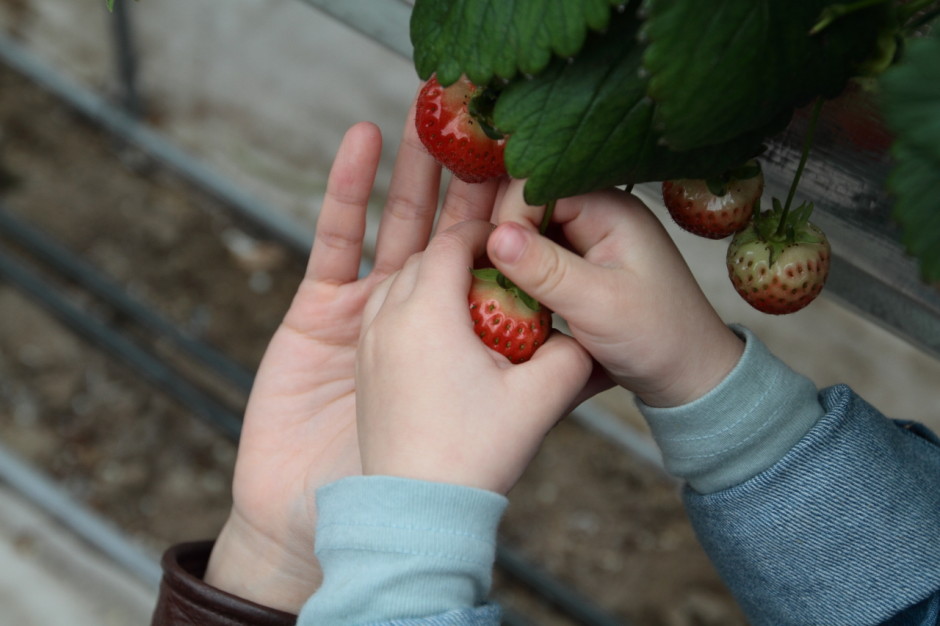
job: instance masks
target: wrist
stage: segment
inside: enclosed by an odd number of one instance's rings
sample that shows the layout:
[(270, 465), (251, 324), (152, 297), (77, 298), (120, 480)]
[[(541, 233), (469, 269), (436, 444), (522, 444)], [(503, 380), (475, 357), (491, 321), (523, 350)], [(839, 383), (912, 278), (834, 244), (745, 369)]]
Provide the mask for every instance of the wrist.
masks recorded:
[(662, 453), (664, 465), (671, 474), (686, 481), (693, 490), (703, 494), (716, 492), (743, 483), (778, 462), (813, 426), (825, 412), (819, 401), (815, 384), (783, 363), (750, 331), (740, 327), (736, 330), (746, 339), (745, 351), (736, 366), (714, 389), (691, 403), (667, 408), (638, 404)]
[(711, 329), (698, 331), (689, 335), (709, 338), (708, 340), (692, 344), (681, 342), (675, 347), (678, 356), (668, 368), (667, 372), (659, 378), (660, 384), (636, 391), (638, 397), (646, 406), (664, 408), (683, 406), (693, 402), (704, 396), (719, 385), (737, 365), (743, 355), (745, 347), (745, 341), (719, 320)]
[(292, 552), (278, 541), (255, 529), (233, 511), (224, 525), (214, 545), (204, 577), (204, 582), (218, 589), (263, 606), (297, 614), (304, 603), (320, 585), (322, 577), (319, 565), (313, 554), (312, 544), (300, 554)]

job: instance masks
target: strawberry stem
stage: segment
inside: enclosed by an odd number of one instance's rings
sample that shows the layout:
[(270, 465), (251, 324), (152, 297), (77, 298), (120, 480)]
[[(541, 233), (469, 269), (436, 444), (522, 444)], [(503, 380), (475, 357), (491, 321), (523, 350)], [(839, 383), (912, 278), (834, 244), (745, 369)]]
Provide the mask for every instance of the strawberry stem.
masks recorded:
[(797, 188), (808, 158), (813, 143), (816, 126), (819, 118), (822, 106), (824, 101), (822, 97), (818, 97), (814, 105), (806, 132), (802, 149), (801, 157), (787, 196), (776, 233), (779, 238), (785, 236), (786, 231), (787, 217)]
[(543, 235), (545, 234), (551, 222), (551, 219), (555, 208), (556, 200), (550, 200), (546, 205), (540, 225), (539, 232)]

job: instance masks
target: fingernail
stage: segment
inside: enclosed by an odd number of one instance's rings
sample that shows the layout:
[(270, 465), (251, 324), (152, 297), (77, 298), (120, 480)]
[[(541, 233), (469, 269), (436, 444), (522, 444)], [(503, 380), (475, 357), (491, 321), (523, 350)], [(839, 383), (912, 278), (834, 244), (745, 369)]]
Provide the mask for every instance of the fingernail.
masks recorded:
[(527, 245), (528, 233), (518, 224), (507, 222), (498, 227), (491, 236), (492, 243), (490, 253), (495, 259), (507, 264), (514, 264), (521, 258)]

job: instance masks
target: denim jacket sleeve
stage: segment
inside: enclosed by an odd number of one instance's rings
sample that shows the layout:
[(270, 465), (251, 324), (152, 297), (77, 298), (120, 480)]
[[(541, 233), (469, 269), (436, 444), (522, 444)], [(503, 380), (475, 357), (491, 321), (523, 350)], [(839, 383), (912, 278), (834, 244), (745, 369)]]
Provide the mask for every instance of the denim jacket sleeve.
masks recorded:
[(702, 494), (686, 487), (683, 497), (699, 539), (753, 624), (935, 624), (940, 573), (940, 441), (924, 427), (888, 420), (845, 385), (822, 390), (820, 400), (826, 413), (786, 455), (769, 468), (742, 483), (714, 493)]
[(665, 410), (639, 405), (663, 454), (666, 469), (686, 481), (684, 501), (697, 536), (752, 624), (935, 624), (940, 579), (940, 440), (923, 426), (888, 419), (844, 385), (818, 391), (813, 383), (781, 362), (748, 329), (732, 327), (747, 343), (740, 363), (717, 388), (692, 404)]

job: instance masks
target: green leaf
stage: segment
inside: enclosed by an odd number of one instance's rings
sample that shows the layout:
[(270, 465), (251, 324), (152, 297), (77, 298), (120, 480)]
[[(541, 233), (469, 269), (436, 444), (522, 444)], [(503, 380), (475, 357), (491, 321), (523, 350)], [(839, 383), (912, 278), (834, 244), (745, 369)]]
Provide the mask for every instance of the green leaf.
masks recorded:
[(698, 0), (646, 0), (644, 7), (647, 17), (641, 37), (648, 42), (643, 64), (650, 77), (648, 94), (657, 104), (655, 122), (667, 144), (675, 150), (686, 150), (726, 141), (744, 132), (762, 127), (786, 111), (805, 104), (818, 95), (834, 98), (862, 62), (874, 51), (881, 27), (888, 22), (888, 5), (878, 5), (841, 17), (815, 37), (808, 33), (831, 0), (724, 0), (715, 3)]
[(940, 159), (931, 160), (931, 156), (918, 149), (902, 143), (895, 148), (896, 164), (888, 180), (889, 187), (895, 195), (894, 216), (901, 226), (903, 243), (909, 253), (919, 260), (922, 277), (929, 282), (940, 281), (940, 205), (937, 198), (937, 187), (940, 182)]
[(509, 174), (515, 178), (526, 178), (526, 200), (533, 205), (610, 186), (676, 178), (706, 178), (718, 175), (758, 154), (766, 134), (783, 129), (787, 120), (781, 117), (755, 132), (742, 134), (725, 143), (680, 153), (662, 146), (653, 128), (654, 104), (646, 95), (647, 80), (641, 73), (642, 48), (636, 41), (637, 17), (630, 12), (613, 19), (607, 33), (590, 37), (582, 52), (571, 62), (559, 60), (531, 80), (517, 79), (508, 85), (497, 102), (494, 112), (494, 123), (507, 136), (505, 158)]
[(893, 213), (902, 230), (902, 241), (909, 252), (919, 259), (923, 277), (929, 281), (940, 281), (940, 196), (937, 192), (940, 187), (940, 62), (940, 36), (935, 30), (932, 36), (911, 41), (906, 48), (905, 55), (897, 65), (884, 74), (881, 81), (885, 117), (896, 138), (893, 154), (895, 162), (888, 180), (888, 186), (895, 199)]
[(475, 84), (484, 85), (497, 77), (507, 81), (518, 74), (536, 75), (546, 67), (554, 55), (563, 58), (574, 56), (581, 49), (589, 29), (597, 31), (607, 28), (612, 12), (611, 6), (624, 6), (627, 0), (416, 0), (411, 17), (410, 28), (415, 68), (423, 80), (436, 73), (440, 84), (447, 86), (464, 74)]
[(107, 7), (110, 12), (113, 12), (114, 4), (115, 0), (106, 0), (107, 2)]

